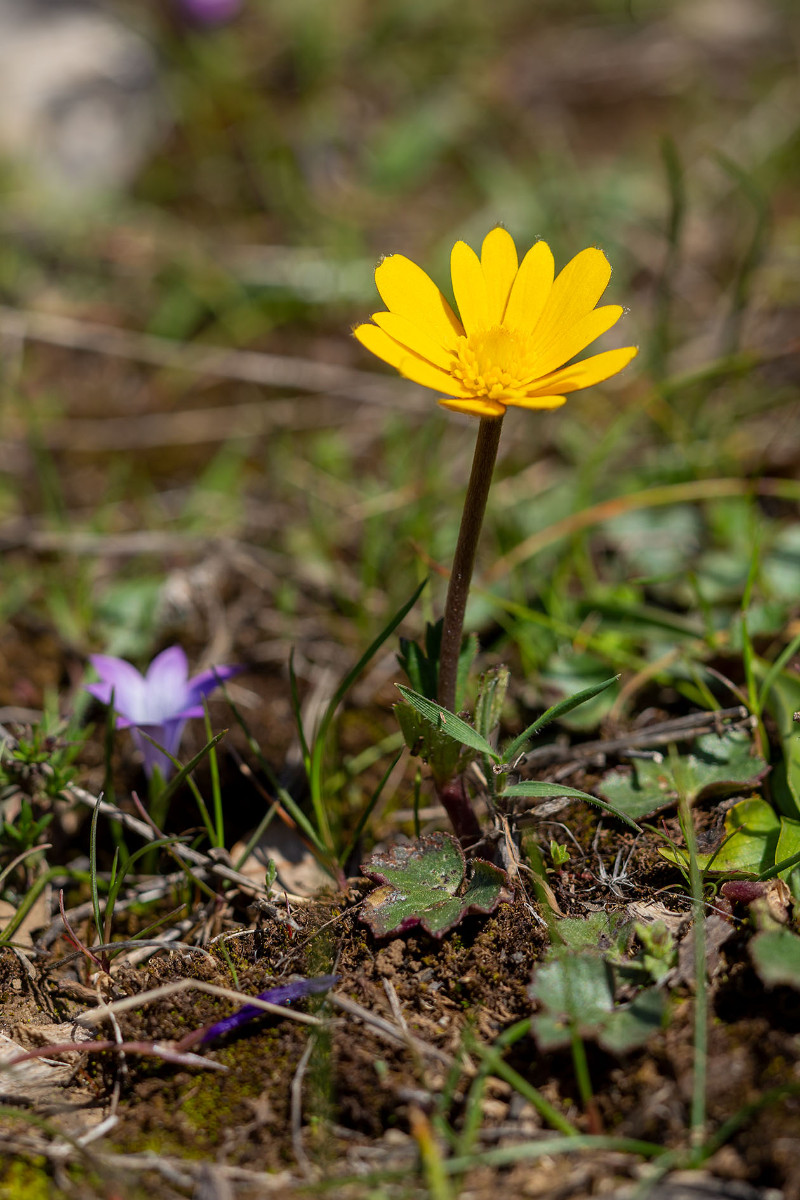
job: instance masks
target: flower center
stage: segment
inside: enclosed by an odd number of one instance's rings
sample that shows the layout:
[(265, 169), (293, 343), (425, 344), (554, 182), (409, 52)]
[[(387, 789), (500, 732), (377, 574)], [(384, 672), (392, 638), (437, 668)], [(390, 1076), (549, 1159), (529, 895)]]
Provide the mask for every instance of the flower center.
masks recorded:
[(500, 326), (494, 326), (458, 339), (457, 360), (452, 369), (452, 376), (472, 395), (500, 399), (505, 395), (521, 390), (523, 380), (529, 375), (530, 354), (528, 340), (515, 332)]

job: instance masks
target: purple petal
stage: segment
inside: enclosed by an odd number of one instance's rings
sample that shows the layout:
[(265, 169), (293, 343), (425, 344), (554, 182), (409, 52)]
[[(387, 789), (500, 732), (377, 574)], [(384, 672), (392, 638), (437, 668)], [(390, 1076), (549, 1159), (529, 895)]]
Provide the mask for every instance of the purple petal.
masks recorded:
[(145, 772), (150, 779), (156, 766), (166, 781), (175, 770), (174, 765), (165, 754), (144, 737), (141, 736), (141, 730), (172, 755), (176, 757), (185, 724), (183, 719), (178, 718), (167, 721), (159, 725), (142, 723), (138, 726), (130, 728), (134, 742), (143, 755)]
[(161, 723), (177, 716), (187, 705), (188, 664), (185, 652), (180, 646), (173, 646), (160, 653), (150, 664), (145, 678), (147, 710), (140, 723)]
[(84, 689), (94, 696), (100, 702), (105, 705), (110, 705), (112, 694), (114, 690), (110, 683), (98, 682), (83, 685)]
[(200, 24), (219, 24), (231, 19), (241, 10), (242, 0), (179, 0), (179, 5), (186, 15)]
[(236, 666), (213, 667), (189, 680), (187, 657), (182, 647), (176, 645), (166, 649), (153, 659), (144, 677), (126, 660), (103, 655), (90, 655), (90, 662), (101, 678), (97, 681), (83, 686), (102, 703), (110, 704), (113, 692), (118, 728), (131, 727), (135, 743), (143, 755), (145, 772), (150, 778), (157, 767), (166, 780), (173, 771), (173, 765), (165, 755), (139, 734), (139, 729), (148, 734), (171, 754), (177, 755), (186, 719), (204, 716), (201, 700), (221, 682), (240, 672), (244, 668)]
[[(257, 999), (277, 1005), (285, 1005), (305, 996), (329, 990), (341, 977), (334, 975), (325, 975), (271, 988), (259, 994)], [(232, 1031), (253, 1018), (266, 1015), (264, 1011), (252, 1005), (245, 1005), (235, 1013), (212, 1025), (205, 1031), (201, 1039), (201, 1045)]]
[(245, 669), (241, 666), (223, 666), (215, 666), (197, 675), (188, 681), (186, 699), (187, 707), (197, 707), (198, 711), (190, 714), (185, 709), (183, 715), (202, 716), (204, 711), (200, 701), (222, 682), (240, 673)]
[(85, 685), (87, 690), (103, 703), (110, 704), (113, 691), (115, 709), (122, 716), (134, 722), (146, 719), (145, 704), (146, 682), (138, 670), (130, 663), (122, 659), (104, 655), (91, 655), (88, 660), (100, 677), (100, 683)]

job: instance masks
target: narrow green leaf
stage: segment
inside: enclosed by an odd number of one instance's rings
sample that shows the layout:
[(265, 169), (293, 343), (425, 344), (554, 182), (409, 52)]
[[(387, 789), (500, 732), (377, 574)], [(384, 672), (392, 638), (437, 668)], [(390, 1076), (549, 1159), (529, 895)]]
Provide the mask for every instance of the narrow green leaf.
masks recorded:
[(486, 755), (496, 762), (500, 760), (499, 754), (473, 727), (438, 704), (402, 685), (396, 684), (397, 688), (411, 707), (440, 733), (447, 736), (460, 745), (466, 745)]
[(341, 853), (338, 861), (341, 866), (345, 865), (358, 843), (368, 820), (374, 808), (377, 803), (390, 776), (402, 756), (404, 748), (402, 746), (386, 769), (380, 781), (371, 796), (360, 817), (355, 830), (348, 844)]
[(370, 645), (355, 665), (343, 678), (325, 710), (314, 736), (308, 771), (311, 798), (320, 835), (329, 853), (334, 857), (331, 832), (324, 804), (322, 777), (325, 746), (328, 731), (338, 708), (350, 688), (373, 657), (400, 624), (416, 602), (427, 583), (426, 578), (415, 590), (409, 599), (397, 612)]
[(474, 715), (475, 727), (482, 736), (488, 739), (500, 721), (503, 707), (510, 680), (510, 671), (503, 664), (485, 672), (481, 677)]
[(513, 763), (521, 752), (527, 742), (547, 725), (578, 706), (600, 694), (621, 678), (617, 675), (609, 679), (596, 684), (560, 701), (548, 709), (506, 748), (503, 755), (503, 761), (507, 763)]
[(800, 648), (800, 632), (787, 645), (782, 652), (769, 667), (764, 676), (758, 696), (757, 716), (761, 716), (771, 689), (777, 678), (792, 659)]
[(555, 782), (541, 781), (526, 781), (506, 787), (501, 795), (505, 797), (533, 797), (550, 798), (563, 796), (586, 801), (595, 805), (622, 821), (636, 831), (640, 833), (640, 827), (626, 814), (612, 805), (600, 800), (596, 796)]
[[(740, 628), (742, 644), (742, 661), (747, 688), (748, 705), (752, 713), (756, 713), (759, 700), (756, 680), (755, 665), (756, 659), (747, 623), (747, 613), (743, 610), (740, 614)], [(753, 563), (751, 562), (750, 572), (746, 586), (746, 595), (749, 595), (753, 579)]]
[(223, 683), (222, 690), (237, 722), (245, 736), (248, 746), (258, 762), (277, 798), (310, 841), (313, 847), (318, 853), (318, 860), (330, 871), (330, 857), (317, 831), (306, 815), (291, 795), (281, 784), (274, 770), (262, 751), (239, 709), (229, 695)]
[[(457, 670), (455, 701), (454, 707), (460, 709), (462, 705), (473, 663), (477, 655), (479, 644), (477, 634), (471, 633), (464, 640), (459, 655)], [(437, 681), (439, 663), (437, 658)]]
[(210, 740), (186, 765), (182, 766), (179, 760), (147, 734), (144, 730), (140, 731), (142, 736), (149, 742), (168, 757), (171, 762), (179, 769), (178, 773), (172, 778), (160, 796), (161, 803), (165, 810), (168, 801), (214, 746), (218, 744), (227, 733), (227, 729), (221, 731)]
[(98, 940), (102, 940), (102, 925), (100, 913), (97, 873), (97, 826), (99, 815), (100, 807), (98, 803), (93, 809), (90, 827), (90, 860), (91, 896), (93, 911)]
[(792, 716), (800, 707), (800, 676), (785, 669), (773, 677), (766, 701), (766, 705), (777, 725), (783, 751), (783, 761), (775, 765), (771, 782), (773, 799), (782, 813), (793, 819), (800, 819), (800, 738)]
[(292, 648), (289, 655), (288, 669), (290, 685), (290, 697), (295, 723), (298, 733), (304, 765), (307, 775), (310, 769), (310, 753), (303, 725), (302, 714), (296, 675), (293, 662), (294, 654), (294, 648)]
[(427, 695), (430, 691), (430, 680), (428, 670), (428, 662), (421, 648), (415, 641), (401, 637), (398, 658), (399, 664), (404, 671), (414, 689)]

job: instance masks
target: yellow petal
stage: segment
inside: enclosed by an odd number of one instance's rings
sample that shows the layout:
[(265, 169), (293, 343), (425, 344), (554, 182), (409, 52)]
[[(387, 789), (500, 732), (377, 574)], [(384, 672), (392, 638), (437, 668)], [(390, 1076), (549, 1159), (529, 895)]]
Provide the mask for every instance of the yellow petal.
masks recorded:
[(510, 406), (519, 407), (525, 409), (552, 409), (562, 406), (566, 401), (566, 396), (560, 395), (551, 395), (547, 396), (529, 396), (505, 399), (504, 403)]
[(409, 351), (373, 324), (368, 322), (360, 325), (353, 329), (353, 336), (369, 351), (393, 367), (397, 369), (402, 358)]
[(541, 393), (557, 391), (568, 393), (602, 382), (624, 369), (638, 352), (638, 347), (631, 346), (605, 352), (585, 359), (556, 371), (536, 381), (536, 387), (531, 391), (530, 396), (537, 396)]
[(477, 398), (461, 399), (449, 398), (438, 400), (439, 405), (454, 411), (480, 417), (501, 417), (505, 412), (505, 404), (493, 401), (486, 398)]
[(518, 269), (518, 259), (515, 244), (509, 233), (503, 227), (497, 227), (490, 232), (483, 241), (481, 253), (481, 262), (488, 294), (490, 324), (498, 324), (502, 323), (511, 287)]
[(535, 332), (536, 343), (547, 344), (559, 330), (573, 326), (595, 307), (606, 288), (611, 274), (611, 267), (601, 250), (589, 247), (574, 257), (556, 277)]
[(396, 369), (406, 378), (438, 392), (453, 393), (467, 397), (468, 393), (459, 388), (457, 383), (450, 375), (436, 367), (407, 347), (396, 341), (381, 329), (369, 323), (365, 323), (353, 330), (354, 336), (371, 352)]
[(490, 323), (488, 289), (480, 261), (474, 251), (462, 240), (454, 245), (451, 255), (451, 273), (454, 295), (463, 326), (467, 334), (488, 328)]
[(521, 333), (530, 333), (540, 318), (553, 285), (554, 263), (552, 252), (545, 242), (539, 241), (526, 253), (512, 286), (503, 320), (505, 327)]
[(449, 371), (453, 362), (453, 355), (446, 350), (429, 334), (411, 321), (397, 313), (379, 312), (372, 315), (372, 320), (392, 338), (443, 370)]
[(444, 346), (455, 347), (456, 338), (463, 335), (463, 328), (442, 293), (423, 270), (403, 255), (387, 256), (375, 270), (376, 285), (383, 300), (389, 310), (407, 318)]
[(608, 305), (591, 311), (571, 326), (556, 328), (548, 342), (540, 346), (538, 336), (535, 336), (535, 347), (531, 363), (532, 373), (528, 378), (531, 383), (566, 363), (614, 325), (622, 315), (623, 309), (616, 305)]

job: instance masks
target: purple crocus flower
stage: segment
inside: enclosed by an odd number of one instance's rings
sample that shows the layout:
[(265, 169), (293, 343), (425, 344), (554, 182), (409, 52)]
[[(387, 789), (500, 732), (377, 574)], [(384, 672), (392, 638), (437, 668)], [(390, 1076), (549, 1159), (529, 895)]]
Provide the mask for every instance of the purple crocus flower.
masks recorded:
[(181, 646), (172, 646), (161, 653), (153, 660), (144, 676), (130, 663), (122, 659), (104, 655), (90, 655), (90, 663), (101, 678), (98, 682), (85, 685), (86, 689), (104, 704), (110, 704), (113, 698), (118, 728), (129, 727), (136, 744), (143, 754), (145, 771), (149, 778), (157, 767), (165, 780), (174, 769), (171, 761), (140, 734), (141, 730), (175, 756), (178, 750), (186, 719), (204, 716), (202, 699), (220, 683), (242, 669), (234, 666), (214, 667), (189, 679), (187, 658)]
[(242, 0), (177, 0), (177, 7), (190, 19), (199, 25), (216, 25), (225, 23), (237, 15), (242, 6)]

